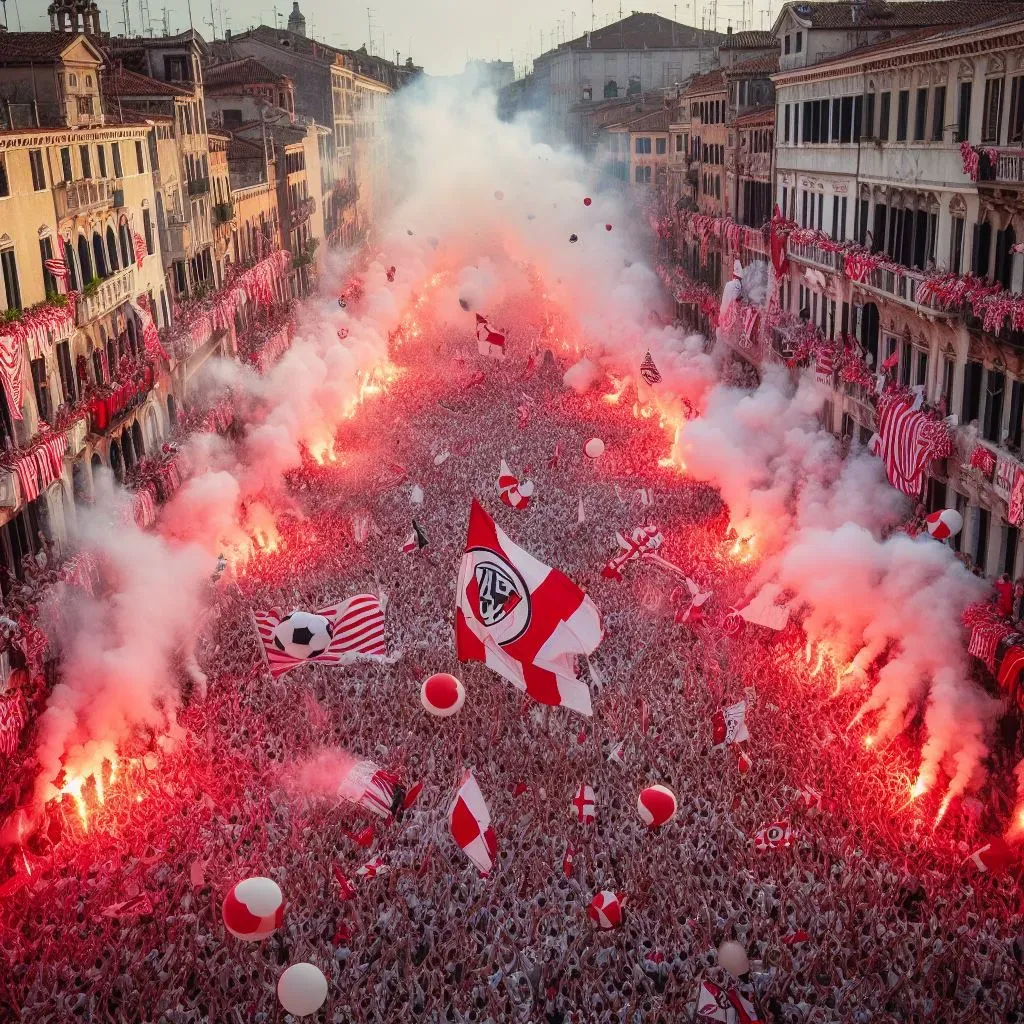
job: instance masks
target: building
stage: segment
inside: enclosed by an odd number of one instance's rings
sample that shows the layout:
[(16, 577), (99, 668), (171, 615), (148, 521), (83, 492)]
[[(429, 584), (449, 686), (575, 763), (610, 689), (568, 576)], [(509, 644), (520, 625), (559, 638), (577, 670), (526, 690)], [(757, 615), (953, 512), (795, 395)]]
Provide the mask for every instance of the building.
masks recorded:
[(732, 120), (726, 170), (726, 191), (731, 200), (729, 214), (737, 223), (754, 228), (760, 228), (771, 219), (774, 204), (773, 169), (775, 110), (773, 105), (754, 109)]
[(621, 124), (642, 114), (655, 112), (666, 108), (665, 90), (655, 91), (627, 97), (618, 97), (591, 103), (581, 103), (570, 109), (569, 129), (570, 133), (569, 140), (576, 149), (588, 155), (595, 152), (602, 138), (602, 130), (612, 125)]
[(656, 186), (664, 187), (667, 182), (669, 159), (669, 111), (664, 106), (659, 110), (639, 115), (626, 121), (606, 126), (602, 131), (599, 154), (604, 170), (614, 178), (636, 188)]
[(555, 139), (568, 139), (581, 133), (571, 127), (572, 111), (581, 104), (673, 88), (717, 64), (717, 47), (724, 38), (720, 33), (697, 30), (654, 14), (634, 12), (624, 19), (561, 44), (535, 59), (533, 77), (540, 96), (540, 106), (547, 116)]
[(245, 57), (238, 60), (209, 65), (204, 72), (204, 87), (208, 122), (228, 129), (241, 124), (258, 120), (265, 111), (273, 117), (282, 111), (293, 121), (295, 117), (295, 86), (290, 78), (272, 70), (255, 58)]

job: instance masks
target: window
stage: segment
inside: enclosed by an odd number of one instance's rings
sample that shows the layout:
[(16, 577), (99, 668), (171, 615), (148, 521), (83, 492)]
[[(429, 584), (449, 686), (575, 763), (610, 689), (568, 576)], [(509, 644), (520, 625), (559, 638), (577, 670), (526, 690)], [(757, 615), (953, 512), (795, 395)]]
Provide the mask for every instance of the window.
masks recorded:
[(44, 289), (47, 294), (57, 293), (59, 290), (57, 281), (55, 277), (46, 267), (46, 262), (53, 258), (53, 245), (50, 237), (48, 236), (39, 240), (40, 256), (42, 265), (44, 285)]
[(870, 93), (865, 96), (863, 111), (863, 119), (861, 129), (861, 134), (869, 138), (874, 137), (875, 93)]
[(646, 155), (651, 153), (651, 139), (648, 137), (637, 137), (635, 144), (635, 150), (636, 154)]
[(0, 197), (6, 197), (10, 195), (9, 181), (6, 168), (6, 158), (0, 155)]
[(918, 88), (916, 95), (915, 117), (914, 128), (914, 141), (923, 141), (925, 137), (927, 118), (928, 88)]
[(965, 225), (965, 218), (954, 216), (951, 220), (950, 234), (951, 238), (949, 262), (949, 270), (958, 275), (962, 272), (962, 262)]
[(972, 273), (979, 277), (988, 276), (992, 244), (992, 232), (990, 223), (986, 220), (974, 226), (973, 233), (972, 256)]
[(793, 126), (793, 134), (794, 142), (799, 142), (800, 130), (799, 122), (800, 114), (800, 108), (799, 104), (794, 104), (793, 109), (793, 115), (794, 119)]
[(797, 31), (795, 37), (795, 52), (800, 53), (803, 47), (803, 35), (802, 31)]
[(29, 157), (34, 191), (40, 191), (46, 189), (46, 179), (42, 155), (42, 151), (38, 149), (29, 150)]
[(101, 143), (97, 147), (97, 159), (99, 174), (101, 178), (106, 178), (107, 176), (106, 153), (105, 148)]
[(967, 141), (970, 133), (970, 118), (972, 95), (972, 85), (970, 81), (960, 82), (958, 105), (957, 132), (958, 138), (954, 141)]
[(164, 57), (164, 63), (165, 79), (170, 82), (179, 82), (190, 81), (191, 77), (189, 73), (189, 62), (187, 57), (182, 55), (169, 55)]
[(955, 376), (955, 362), (951, 359), (944, 356), (942, 364), (942, 400), (944, 404), (944, 412), (948, 413), (952, 406), (953, 392), (953, 388)]
[(7, 309), (21, 309), (21, 296), (14, 248), (5, 248), (0, 253), (0, 266), (3, 276)]
[(142, 174), (145, 170), (145, 166), (143, 152), (143, 147), (141, 141), (136, 140), (135, 144), (135, 148), (137, 169), (137, 173)]
[(635, 180), (637, 184), (649, 184), (651, 181), (651, 166), (637, 166), (635, 169)]
[(982, 131), (982, 141), (998, 145), (1000, 141), (1003, 89), (1003, 78), (991, 78), (986, 81), (984, 97)]
[(880, 106), (878, 130), (878, 138), (881, 140), (889, 140), (889, 130), (891, 99), (891, 92), (883, 92), (880, 96)]
[(869, 212), (869, 199), (861, 199), (859, 202), (859, 208), (857, 218), (856, 232), (855, 236), (858, 243), (862, 245), (866, 245), (867, 237), (867, 228)]
[(962, 409), (962, 422), (966, 425), (979, 418), (981, 403), (981, 391), (984, 368), (982, 363), (975, 361), (968, 361), (965, 366), (964, 373), (964, 383)]
[(683, 152), (683, 134), (676, 134), (675, 139), (675, 151), (679, 153)]
[(986, 373), (986, 398), (984, 411), (983, 436), (986, 440), (998, 443), (1000, 441), (1004, 392), (1006, 379), (1004, 374), (989, 369)]
[(121, 156), (118, 142), (113, 142), (111, 145), (113, 164), (114, 176), (118, 178), (122, 177), (123, 175)]
[(70, 148), (65, 147), (60, 150), (62, 173), (64, 182), (69, 182), (73, 180), (73, 175)]
[(1024, 384), (1016, 380), (1011, 380), (1010, 409), (1007, 442), (1010, 448), (1020, 450), (1022, 437), (1022, 418), (1024, 418)]
[(91, 171), (90, 154), (88, 145), (80, 145), (80, 159), (81, 163), (82, 177), (86, 179), (91, 178)]
[(49, 421), (51, 417), (51, 410), (49, 392), (49, 385), (46, 373), (46, 366), (44, 358), (30, 360), (34, 390), (39, 416), (43, 419)]
[(905, 141), (907, 138), (909, 113), (909, 90), (901, 90), (898, 94), (896, 141)]
[(144, 231), (147, 253), (151, 255), (154, 251), (152, 225), (150, 211), (148, 208), (143, 208), (143, 221)]
[(939, 142), (943, 141), (945, 114), (946, 86), (937, 86), (934, 92), (932, 114), (932, 126), (931, 137), (932, 141)]
[(658, 138), (656, 141), (656, 155), (665, 155), (667, 151), (667, 140), (663, 138)]
[(791, 36), (787, 34), (784, 38), (784, 54), (790, 54), (791, 50)]

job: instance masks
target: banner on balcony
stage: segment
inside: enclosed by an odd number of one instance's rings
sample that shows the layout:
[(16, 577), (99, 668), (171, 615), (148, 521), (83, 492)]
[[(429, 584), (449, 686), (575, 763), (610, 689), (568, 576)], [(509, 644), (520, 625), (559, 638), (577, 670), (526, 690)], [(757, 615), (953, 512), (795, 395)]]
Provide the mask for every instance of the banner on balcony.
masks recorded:
[(1008, 503), (1008, 521), (1011, 525), (1019, 527), (1024, 523), (1024, 470), (1018, 468), (1015, 472), (1014, 480)]
[(893, 395), (883, 395), (878, 404), (878, 433), (872, 440), (872, 450), (883, 460), (889, 482), (904, 494), (917, 499), (922, 493), (926, 469), (934, 459), (949, 457), (953, 449), (952, 435), (946, 423), (914, 409), (912, 403)]
[(23, 401), (24, 369), (23, 350), (19, 339), (12, 335), (1, 335), (0, 340), (0, 376), (11, 415), (16, 420), (23, 420), (21, 406)]
[(997, 456), (993, 481), (993, 489), (1002, 500), (1009, 502), (1010, 497), (1016, 474), (1016, 463), (1005, 457)]

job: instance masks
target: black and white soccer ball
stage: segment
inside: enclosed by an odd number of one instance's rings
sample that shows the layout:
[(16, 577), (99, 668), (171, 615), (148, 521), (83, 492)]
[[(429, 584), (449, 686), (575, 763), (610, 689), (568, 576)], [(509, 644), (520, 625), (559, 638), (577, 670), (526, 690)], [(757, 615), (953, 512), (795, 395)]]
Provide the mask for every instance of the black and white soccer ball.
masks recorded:
[(274, 629), (273, 642), (277, 649), (297, 659), (307, 659), (322, 654), (330, 644), (333, 634), (332, 622), (326, 616), (302, 611), (293, 611), (282, 619)]

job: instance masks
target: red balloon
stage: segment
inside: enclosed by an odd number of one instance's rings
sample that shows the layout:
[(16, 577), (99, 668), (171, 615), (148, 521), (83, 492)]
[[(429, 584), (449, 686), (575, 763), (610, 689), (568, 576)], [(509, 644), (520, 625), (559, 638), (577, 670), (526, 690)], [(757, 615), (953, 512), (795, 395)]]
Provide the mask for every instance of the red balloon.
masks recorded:
[(592, 204), (592, 199), (589, 197), (585, 197), (583, 201), (584, 205), (588, 207)]
[(222, 904), (222, 918), (227, 929), (232, 934), (247, 941), (257, 941), (269, 935), (283, 923), (284, 903), (280, 889), (272, 880), (262, 877), (253, 877), (240, 882), (229, 891)]
[(612, 232), (612, 225), (610, 224), (606, 224), (605, 227), (606, 231), (610, 232), (611, 230)]
[(465, 692), (458, 678), (446, 673), (439, 673), (429, 677), (421, 686), (421, 701), (428, 712), (438, 717), (447, 717), (458, 712), (465, 701)]
[(504, 200), (504, 193), (500, 190), (496, 190), (494, 195), (497, 200)]

